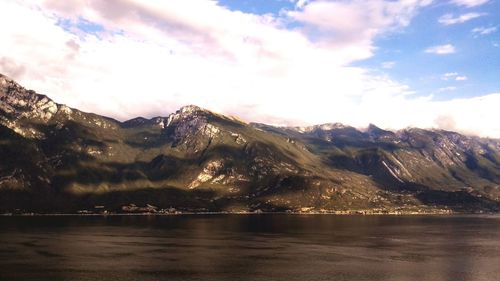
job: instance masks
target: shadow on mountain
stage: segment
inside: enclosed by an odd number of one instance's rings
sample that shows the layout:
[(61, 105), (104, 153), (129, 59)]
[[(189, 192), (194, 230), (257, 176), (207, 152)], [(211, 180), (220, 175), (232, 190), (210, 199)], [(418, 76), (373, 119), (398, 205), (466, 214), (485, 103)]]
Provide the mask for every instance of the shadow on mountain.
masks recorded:
[(342, 149), (383, 149), (391, 152), (402, 147), (391, 142), (385, 142), (383, 141), (375, 142), (371, 140), (367, 137), (363, 135), (359, 138), (340, 136), (332, 135), (330, 141), (319, 137), (301, 137), (307, 143), (314, 146), (318, 150), (335, 148)]
[[(378, 153), (380, 149), (371, 149), (363, 151), (354, 157), (344, 155), (334, 155), (325, 160), (325, 164), (337, 169), (350, 171), (368, 176), (375, 182), (380, 189), (386, 191), (397, 194), (410, 194), (421, 203), (425, 205), (443, 207), (449, 208), (455, 211), (462, 211), (481, 210), (496, 211), (500, 209), (500, 204), (494, 200), (473, 194), (463, 190), (441, 190), (438, 188), (411, 182), (397, 180), (387, 169), (382, 163), (382, 161), (388, 161), (382, 154)], [(465, 178), (459, 178), (457, 174), (456, 179), (466, 185), (467, 181)], [(456, 174), (451, 171), (452, 175)]]
[(12, 211), (17, 209), (44, 213), (61, 212), (65, 212), (74, 213), (80, 210), (93, 210), (96, 205), (104, 206), (105, 209), (111, 211), (120, 211), (122, 206), (132, 204), (143, 206), (149, 204), (166, 208), (174, 207), (183, 210), (221, 210), (221, 208), (213, 203), (214, 194), (212, 191), (200, 190), (183, 190), (171, 187), (159, 188), (141, 188), (141, 189), (122, 191), (115, 191), (103, 193), (98, 193), (76, 194), (63, 192), (55, 194), (50, 194), (42, 192), (32, 192), (8, 190), (0, 191), (0, 211)]
[(471, 194), (465, 191), (450, 191), (434, 190), (429, 189), (420, 192), (414, 195), (421, 203), (432, 206), (444, 206), (449, 208), (455, 211), (469, 211), (473, 210), (496, 211), (500, 210), (500, 205), (498, 202), (482, 197), (478, 197)]
[(165, 136), (162, 132), (141, 131), (133, 134), (124, 143), (134, 148), (144, 149), (159, 148), (166, 145), (170, 144), (172, 140)]

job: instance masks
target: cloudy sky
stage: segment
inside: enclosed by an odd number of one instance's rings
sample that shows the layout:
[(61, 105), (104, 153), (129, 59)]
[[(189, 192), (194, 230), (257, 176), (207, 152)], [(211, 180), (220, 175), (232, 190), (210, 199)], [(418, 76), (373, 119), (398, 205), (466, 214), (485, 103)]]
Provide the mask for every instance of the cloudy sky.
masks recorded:
[(1, 0), (0, 5), (0, 72), (15, 79), (25, 86), (47, 95), (59, 103), (123, 120), (139, 116), (165, 116), (184, 105), (194, 104), (222, 113), (240, 116), (243, 120), (280, 125), (305, 125), (340, 121), (360, 128), (372, 123), (384, 128), (396, 129), (412, 126), (449, 129), (483, 136), (500, 137), (500, 0), (309, 0), (181, 0), (32, 0)]

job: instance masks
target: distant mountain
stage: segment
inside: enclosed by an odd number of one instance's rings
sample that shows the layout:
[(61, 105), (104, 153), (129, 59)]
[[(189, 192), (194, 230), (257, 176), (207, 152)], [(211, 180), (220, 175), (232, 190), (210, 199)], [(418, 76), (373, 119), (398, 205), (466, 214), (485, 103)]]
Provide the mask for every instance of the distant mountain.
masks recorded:
[(465, 136), (454, 132), (412, 128), (394, 132), (383, 130), (372, 124), (364, 131), (338, 123), (304, 127), (276, 127), (263, 124), (250, 124), (194, 106), (185, 106), (167, 117), (137, 118), (124, 122), (71, 108), (54, 102), (47, 97), (25, 89), (4, 75), (0, 76), (0, 212), (74, 212), (98, 208), (114, 211), (126, 210), (122, 206), (155, 206), (159, 208), (194, 211), (317, 211), (436, 212), (442, 210), (465, 211), (496, 211), (500, 209), (500, 140)]

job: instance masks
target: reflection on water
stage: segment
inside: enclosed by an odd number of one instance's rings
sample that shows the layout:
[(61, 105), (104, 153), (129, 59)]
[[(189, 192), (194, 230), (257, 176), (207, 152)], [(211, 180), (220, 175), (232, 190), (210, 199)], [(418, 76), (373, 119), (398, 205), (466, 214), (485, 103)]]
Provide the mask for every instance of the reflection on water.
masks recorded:
[(218, 280), (399, 280), (446, 280), (455, 281), (498, 280), (500, 273), (500, 217), (486, 216), (414, 217), (303, 215), (212, 215), (208, 216), (189, 216), (55, 217), (0, 217), (0, 280)]

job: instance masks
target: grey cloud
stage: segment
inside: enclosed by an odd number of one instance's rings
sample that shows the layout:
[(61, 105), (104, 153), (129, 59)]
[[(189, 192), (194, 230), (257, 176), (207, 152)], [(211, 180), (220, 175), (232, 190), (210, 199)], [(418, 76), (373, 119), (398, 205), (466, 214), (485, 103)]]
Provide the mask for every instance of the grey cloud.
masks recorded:
[(72, 51), (77, 52), (79, 51), (80, 47), (80, 45), (73, 40), (70, 40), (66, 42), (66, 46), (72, 50)]
[[(205, 52), (212, 51), (211, 56), (214, 50), (220, 54), (226, 55), (220, 47), (217, 41), (217, 34), (221, 30), (213, 30), (206, 26), (197, 26), (187, 21), (186, 18), (164, 11), (159, 11), (146, 6), (131, 1), (115, 0), (110, 0), (102, 1), (98, 0), (80, 1), (74, 1), (73, 7), (69, 4), (60, 4), (61, 1), (50, 0), (46, 2), (46, 7), (54, 10), (69, 18), (85, 17), (85, 14), (81, 15), (81, 11), (85, 8), (90, 9), (98, 15), (98, 18), (85, 18), (89, 21), (92, 22), (97, 20), (108, 29), (123, 31), (127, 32), (131, 30), (130, 27), (138, 24), (153, 27), (165, 34), (173, 37), (181, 41), (190, 42), (194, 47), (198, 46), (200, 51)], [(214, 46), (207, 50), (206, 46)]]
[(67, 54), (66, 58), (70, 60), (73, 60), (77, 54), (78, 54), (80, 49), (80, 45), (73, 40), (70, 40), (66, 42), (66, 45), (69, 49), (69, 54)]
[(452, 116), (448, 115), (441, 115), (436, 118), (434, 122), (435, 122), (436, 126), (441, 129), (453, 131), (456, 131), (456, 124), (455, 120)]
[(7, 57), (4, 57), (0, 58), (0, 73), (4, 74), (12, 78), (13, 79), (18, 80), (22, 78), (26, 71), (26, 68), (22, 65), (19, 64), (13, 60)]

